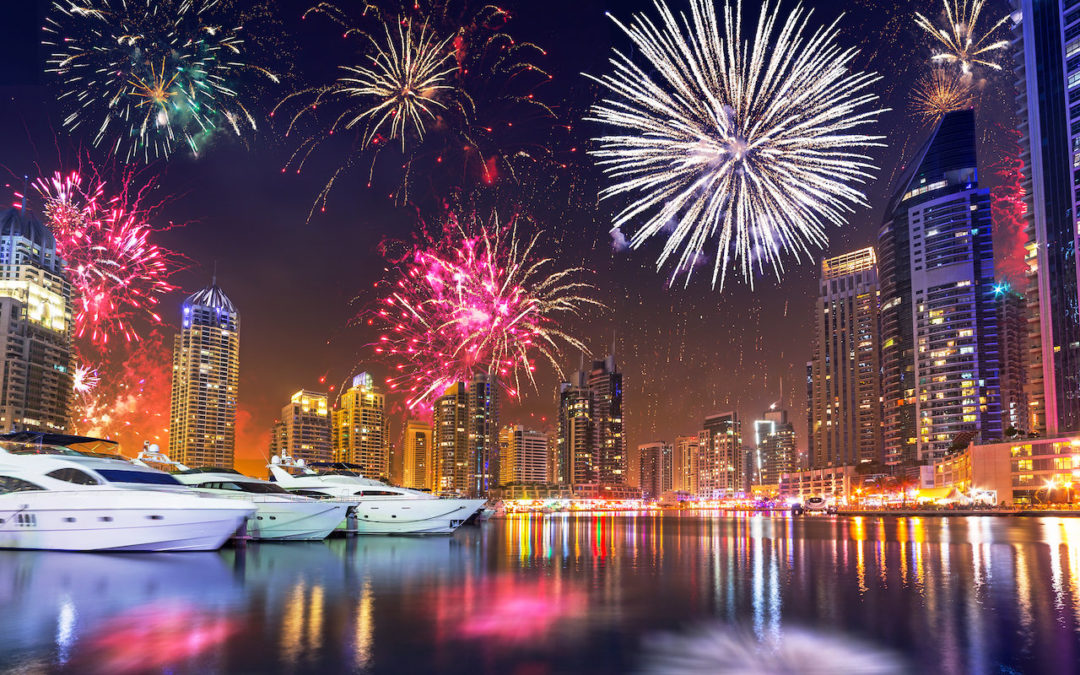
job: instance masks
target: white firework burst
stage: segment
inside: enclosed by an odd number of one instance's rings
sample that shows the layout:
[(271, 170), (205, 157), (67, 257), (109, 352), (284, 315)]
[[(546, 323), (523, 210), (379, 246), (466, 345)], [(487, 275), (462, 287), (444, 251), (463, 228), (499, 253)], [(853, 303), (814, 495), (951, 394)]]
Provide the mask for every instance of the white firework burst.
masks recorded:
[(993, 54), (1009, 46), (1009, 41), (1005, 39), (990, 42), (990, 37), (1009, 20), (1009, 15), (1005, 15), (983, 34), (977, 32), (976, 25), (984, 8), (985, 0), (943, 0), (947, 23), (947, 27), (938, 27), (928, 17), (916, 12), (916, 24), (925, 31), (937, 42), (938, 50), (931, 58), (933, 62), (941, 64), (958, 64), (964, 74), (971, 73), (974, 65), (984, 66), (995, 70), (1001, 70), (1001, 65), (989, 60)]
[(364, 141), (366, 146), (385, 125), (389, 127), (387, 135), (390, 139), (399, 138), (404, 149), (407, 128), (411, 126), (418, 137), (422, 140), (427, 122), (435, 118), (436, 110), (446, 106), (436, 98), (441, 91), (453, 89), (448, 76), (454, 71), (453, 51), (446, 48), (450, 38), (438, 42), (424, 24), (414, 36), (411, 21), (398, 22), (398, 35), (396, 41), (386, 25), (386, 43), (380, 44), (371, 38), (375, 53), (369, 66), (342, 67), (350, 75), (339, 78), (337, 88), (340, 95), (366, 102), (351, 110), (344, 117), (345, 128), (350, 128), (364, 120), (369, 121)]
[(625, 196), (630, 203), (616, 214), (612, 229), (632, 227), (631, 246), (637, 248), (653, 235), (668, 234), (657, 267), (676, 257), (672, 277), (685, 270), (687, 279), (711, 240), (717, 239), (712, 284), (723, 288), (729, 269), (737, 269), (752, 288), (754, 266), (760, 273), (768, 263), (779, 278), (783, 270), (782, 254), (787, 251), (798, 259), (827, 244), (826, 224), (842, 225), (855, 205), (865, 205), (865, 195), (857, 186), (871, 178), (876, 168), (865, 153), (869, 146), (881, 146), (882, 137), (863, 132), (883, 110), (872, 106), (878, 97), (868, 90), (881, 76), (852, 70), (857, 50), (839, 47), (837, 22), (810, 32), (807, 27), (811, 13), (799, 5), (780, 22), (778, 5), (764, 1), (751, 43), (742, 41), (742, 0), (724, 4), (722, 25), (712, 0), (690, 0), (690, 14), (675, 15), (663, 0), (655, 0), (661, 23), (639, 14), (627, 25), (615, 20), (646, 62), (640, 65), (617, 50), (610, 61), (614, 71), (595, 80), (610, 93), (591, 109), (588, 119), (619, 128), (619, 133), (595, 138), (598, 148), (590, 151), (613, 183), (600, 192), (603, 199)]

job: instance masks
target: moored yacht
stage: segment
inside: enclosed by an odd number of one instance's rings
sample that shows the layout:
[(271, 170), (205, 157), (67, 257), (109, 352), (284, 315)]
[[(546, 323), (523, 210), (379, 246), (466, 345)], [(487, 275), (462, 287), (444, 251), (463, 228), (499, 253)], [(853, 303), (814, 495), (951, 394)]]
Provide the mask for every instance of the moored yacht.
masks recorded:
[(318, 498), (326, 498), (348, 502), (351, 506), (345, 530), (359, 534), (450, 534), (483, 507), (485, 499), (442, 498), (421, 491), (389, 485), (380, 481), (363, 477), (359, 472), (345, 464), (326, 465), (321, 472), (284, 454), (273, 457), (269, 466), (272, 480), (291, 493)]
[(0, 548), (82, 551), (180, 551), (217, 550), (254, 513), (254, 505), (233, 500), (208, 498), (191, 491), (167, 473), (131, 464), (119, 457), (90, 456), (65, 446), (97, 439), (56, 435), (43, 435), (35, 442), (0, 441)]
[(247, 476), (232, 469), (219, 468), (192, 469), (172, 460), (155, 445), (146, 445), (134, 462), (144, 466), (167, 467), (175, 472), (170, 474), (181, 483), (207, 495), (250, 502), (256, 507), (256, 515), (247, 522), (247, 535), (253, 539), (264, 540), (320, 540), (328, 536), (346, 517), (350, 504), (291, 494), (275, 483)]

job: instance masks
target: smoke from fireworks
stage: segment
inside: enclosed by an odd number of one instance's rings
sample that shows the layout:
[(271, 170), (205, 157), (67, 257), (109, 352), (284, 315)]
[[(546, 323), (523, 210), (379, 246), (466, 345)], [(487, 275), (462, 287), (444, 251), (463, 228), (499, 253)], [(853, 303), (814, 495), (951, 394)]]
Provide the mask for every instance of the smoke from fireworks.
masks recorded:
[(247, 46), (240, 16), (226, 16), (227, 0), (55, 0), (44, 25), (46, 47), (51, 49), (46, 68), (60, 79), (63, 89), (58, 99), (70, 109), (62, 124), (72, 132), (84, 126), (93, 134), (93, 146), (104, 148), (127, 161), (166, 158), (184, 144), (196, 155), (214, 132), (223, 129), (240, 137), (245, 128), (256, 129), (255, 117), (249, 112), (249, 83), (254, 77), (277, 84), (278, 77), (266, 69), (243, 62)]
[(176, 288), (167, 280), (175, 268), (172, 254), (150, 240), (154, 230), (149, 221), (156, 207), (145, 203), (154, 181), (137, 184), (138, 176), (130, 171), (122, 173), (118, 181), (119, 188), (113, 193), (95, 168), (87, 172), (55, 173), (51, 178), (39, 178), (33, 185), (44, 201), (46, 221), (56, 240), (57, 253), (64, 260), (74, 293), (74, 336), (103, 349), (114, 336), (122, 336), (128, 341), (138, 340), (139, 335), (132, 322), (136, 318), (157, 324), (161, 320), (156, 308), (161, 296)]
[[(442, 204), (453, 194), (505, 180), (520, 182), (523, 170), (551, 161), (554, 114), (535, 94), (537, 87), (551, 79), (534, 61), (546, 53), (533, 43), (515, 41), (506, 30), (509, 13), (489, 3), (474, 11), (469, 2), (400, 3), (398, 15), (366, 3), (359, 21), (350, 20), (349, 13), (333, 3), (320, 3), (305, 14), (325, 16), (342, 27), (344, 38), (361, 34), (386, 36), (367, 39), (359, 59), (364, 65), (341, 65), (342, 76), (329, 85), (302, 90), (285, 97), (271, 113), (287, 119), (286, 136), (301, 138), (285, 168), (300, 172), (319, 149), (347, 149), (313, 204), (312, 212), (326, 207), (328, 197), (339, 180), (361, 159), (368, 166), (366, 184), (370, 189), (377, 181), (375, 165), (400, 166), (399, 180), (391, 195), (399, 204), (412, 200), (419, 186), (422, 197)], [(358, 132), (355, 145), (335, 140), (345, 131)], [(357, 25), (375, 25), (369, 30)]]
[(584, 344), (561, 329), (558, 321), (580, 315), (587, 306), (603, 306), (585, 294), (592, 286), (574, 279), (581, 268), (558, 269), (551, 258), (542, 257), (537, 250), (540, 233), (530, 238), (519, 238), (515, 224), (500, 226), (495, 217), (486, 225), (473, 216), (470, 223), (460, 224), (451, 215), (444, 238), (416, 249), (399, 264), (399, 279), (388, 283), (389, 292), (374, 311), (364, 315), (367, 323), (382, 331), (374, 351), (388, 358), (396, 373), (387, 380), (391, 389), (407, 393), (409, 407), (424, 406), (452, 383), (469, 379), (476, 372), (493, 372), (515, 397), (520, 390), (522, 375), (532, 384), (536, 357), (544, 357), (561, 374), (558, 358), (564, 346), (584, 350)]
[(931, 124), (936, 123), (945, 114), (953, 111), (971, 107), (974, 103), (974, 97), (971, 85), (967, 78), (944, 70), (940, 68), (935, 68), (919, 80), (912, 92), (912, 102), (916, 112), (924, 122)]
[[(73, 419), (76, 433), (116, 440), (128, 451), (137, 451), (145, 439), (160, 443), (168, 437), (171, 373), (171, 356), (162, 334), (152, 330), (144, 339), (136, 343), (114, 344), (109, 363), (94, 365), (84, 362), (77, 366), (76, 386)], [(80, 370), (87, 374), (83, 387), (78, 387)]]
[(690, 16), (678, 20), (663, 0), (656, 0), (662, 23), (637, 14), (627, 26), (615, 20), (645, 61), (641, 66), (619, 51), (612, 58), (613, 73), (595, 79), (610, 95), (591, 109), (589, 119), (620, 129), (621, 134), (596, 137), (597, 149), (590, 151), (614, 183), (600, 192), (603, 199), (625, 196), (631, 201), (614, 217), (613, 228), (637, 227), (629, 241), (636, 249), (652, 236), (667, 235), (657, 268), (676, 257), (673, 275), (685, 270), (688, 283), (693, 266), (712, 238), (719, 237), (711, 283), (723, 288), (730, 266), (752, 287), (755, 263), (759, 273), (768, 262), (779, 279), (784, 251), (799, 258), (826, 243), (825, 224), (842, 225), (854, 205), (866, 205), (865, 195), (853, 185), (867, 181), (875, 168), (863, 152), (882, 138), (859, 131), (874, 122), (880, 110), (869, 107), (877, 98), (867, 89), (881, 78), (851, 68), (857, 50), (838, 47), (836, 22), (807, 35), (805, 30), (810, 14), (798, 5), (777, 28), (778, 10), (769, 2), (763, 3), (752, 43), (741, 42), (742, 3), (725, 4), (722, 27), (711, 0), (690, 0)]
[(1010, 43), (1006, 39), (991, 41), (993, 33), (1008, 21), (1009, 15), (1004, 16), (983, 33), (979, 33), (976, 25), (984, 8), (985, 0), (942, 0), (945, 13), (946, 25), (942, 27), (920, 13), (916, 13), (916, 24), (934, 39), (937, 49), (931, 58), (933, 62), (941, 64), (959, 65), (962, 73), (969, 74), (976, 65), (984, 66), (996, 70), (1001, 70), (1001, 66), (991, 60), (996, 52), (1005, 48)]

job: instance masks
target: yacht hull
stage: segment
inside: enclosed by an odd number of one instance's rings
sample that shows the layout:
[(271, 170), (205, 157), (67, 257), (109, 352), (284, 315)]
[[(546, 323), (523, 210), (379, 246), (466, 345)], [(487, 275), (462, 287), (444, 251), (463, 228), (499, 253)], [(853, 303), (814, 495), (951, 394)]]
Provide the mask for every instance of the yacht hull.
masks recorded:
[[(205, 500), (187, 495), (183, 505), (168, 505), (174, 496), (160, 496), (165, 505), (133, 506), (94, 506), (83, 492), (57, 503), (56, 492), (0, 494), (0, 548), (15, 549), (73, 551), (215, 551), (242, 526), (253, 510), (250, 504), (233, 504), (219, 500)], [(126, 495), (118, 496), (114, 493), (98, 501), (135, 501)], [(131, 492), (145, 502), (149, 491)]]
[(267, 503), (256, 502), (256, 516), (248, 521), (247, 533), (252, 539), (286, 541), (321, 540), (325, 538), (336, 529), (346, 516), (349, 505), (341, 503), (330, 503), (323, 501), (287, 502)]
[(346, 532), (363, 535), (450, 535), (483, 506), (486, 500), (450, 499), (388, 499), (358, 501), (343, 525)]

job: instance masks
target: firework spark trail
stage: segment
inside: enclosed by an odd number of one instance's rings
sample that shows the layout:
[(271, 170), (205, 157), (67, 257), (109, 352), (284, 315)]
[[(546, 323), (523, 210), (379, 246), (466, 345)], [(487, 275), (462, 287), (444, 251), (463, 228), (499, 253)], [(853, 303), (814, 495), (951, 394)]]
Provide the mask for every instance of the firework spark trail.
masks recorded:
[(495, 216), (486, 225), (473, 216), (470, 223), (461, 224), (451, 215), (443, 240), (418, 247), (399, 266), (399, 279), (388, 283), (390, 291), (374, 311), (361, 315), (364, 321), (382, 331), (374, 351), (389, 359), (396, 373), (387, 380), (391, 389), (408, 393), (407, 407), (425, 406), (451, 384), (469, 379), (474, 372), (493, 372), (515, 397), (520, 392), (522, 377), (534, 386), (535, 357), (549, 361), (561, 375), (558, 357), (564, 347), (585, 350), (584, 344), (561, 329), (558, 321), (580, 315), (588, 306), (603, 307), (601, 303), (585, 294), (593, 286), (575, 279), (581, 268), (556, 269), (553, 260), (538, 254), (539, 233), (530, 238), (519, 238), (515, 224), (500, 226)]
[(1004, 16), (983, 33), (979, 33), (976, 27), (985, 5), (985, 0), (942, 0), (947, 24), (942, 28), (921, 13), (916, 13), (916, 24), (935, 40), (937, 49), (931, 58), (934, 63), (959, 65), (962, 73), (970, 74), (976, 65), (1001, 71), (1001, 66), (990, 59), (997, 52), (1006, 48), (1010, 44), (1007, 39), (991, 41), (992, 34), (1007, 23), (1009, 15)]
[(58, 100), (70, 108), (62, 123), (71, 132), (85, 126), (91, 130), (94, 147), (102, 147), (126, 161), (167, 158), (181, 145), (187, 145), (196, 156), (214, 132), (226, 128), (239, 137), (245, 128), (256, 129), (256, 120), (248, 110), (252, 77), (278, 84), (278, 76), (264, 68), (243, 62), (246, 44), (240, 17), (225, 18), (225, 0), (55, 0), (45, 22), (43, 44), (53, 52), (47, 59), (47, 71), (56, 74), (64, 88)]
[(711, 283), (723, 287), (731, 265), (752, 288), (754, 262), (760, 273), (768, 262), (779, 279), (783, 268), (782, 251), (800, 258), (826, 243), (825, 224), (843, 225), (855, 205), (866, 205), (865, 195), (853, 185), (866, 182), (876, 169), (864, 152), (868, 146), (881, 146), (881, 137), (858, 132), (882, 111), (868, 106), (878, 98), (867, 90), (880, 76), (852, 71), (851, 63), (858, 51), (837, 46), (837, 22), (806, 34), (810, 13), (798, 5), (778, 27), (778, 12), (772, 3), (764, 2), (751, 44), (741, 43), (742, 3), (725, 4), (722, 26), (711, 0), (690, 0), (690, 15), (677, 18), (662, 0), (655, 1), (661, 23), (639, 14), (627, 25), (615, 20), (645, 61), (644, 65), (617, 51), (610, 61), (614, 72), (594, 79), (609, 92), (609, 97), (592, 107), (588, 119), (619, 129), (623, 133), (595, 138), (598, 148), (590, 151), (613, 184), (601, 191), (601, 198), (627, 197), (631, 202), (615, 215), (613, 230), (636, 225), (629, 244), (636, 249), (652, 236), (667, 235), (657, 268), (675, 256), (674, 275), (685, 270), (687, 284), (695, 261), (713, 237), (719, 238)]
[(936, 68), (921, 78), (912, 91), (911, 97), (915, 111), (925, 123), (934, 124), (943, 117), (946, 113), (971, 107), (974, 103), (974, 95), (971, 84), (964, 76), (952, 73), (940, 68)]
[(401, 3), (363, 4), (358, 21), (350, 18), (350, 13), (334, 3), (322, 2), (309, 9), (304, 16), (321, 15), (343, 29), (342, 36), (367, 35), (359, 60), (370, 65), (340, 65), (343, 74), (330, 84), (303, 89), (281, 99), (270, 115), (283, 118), (286, 136), (300, 139), (282, 171), (301, 172), (315, 153), (346, 145), (327, 142), (340, 137), (345, 130), (360, 134), (355, 145), (349, 145), (313, 203), (309, 218), (318, 210), (324, 211), (333, 188), (359, 163), (367, 164), (367, 188), (374, 187), (376, 165), (400, 161), (400, 180), (389, 196), (399, 204), (411, 202), (420, 182), (430, 183), (419, 196), (440, 203), (473, 189), (509, 180), (520, 184), (528, 168), (555, 163), (550, 134), (555, 133), (555, 112), (534, 94), (538, 86), (552, 79), (535, 61), (547, 52), (532, 43), (514, 40), (506, 29), (510, 14), (494, 5), (438, 1)]
[(58, 255), (64, 260), (74, 292), (74, 336), (104, 350), (113, 336), (122, 336), (128, 341), (139, 340), (139, 335), (132, 322), (139, 317), (157, 325), (162, 320), (156, 309), (161, 296), (175, 289), (168, 279), (176, 267), (173, 254), (151, 241), (154, 228), (149, 224), (155, 208), (145, 202), (153, 180), (136, 185), (137, 174), (124, 171), (119, 180), (119, 189), (113, 194), (95, 168), (84, 174), (78, 171), (39, 178), (33, 185), (44, 201), (46, 221), (55, 237)]

